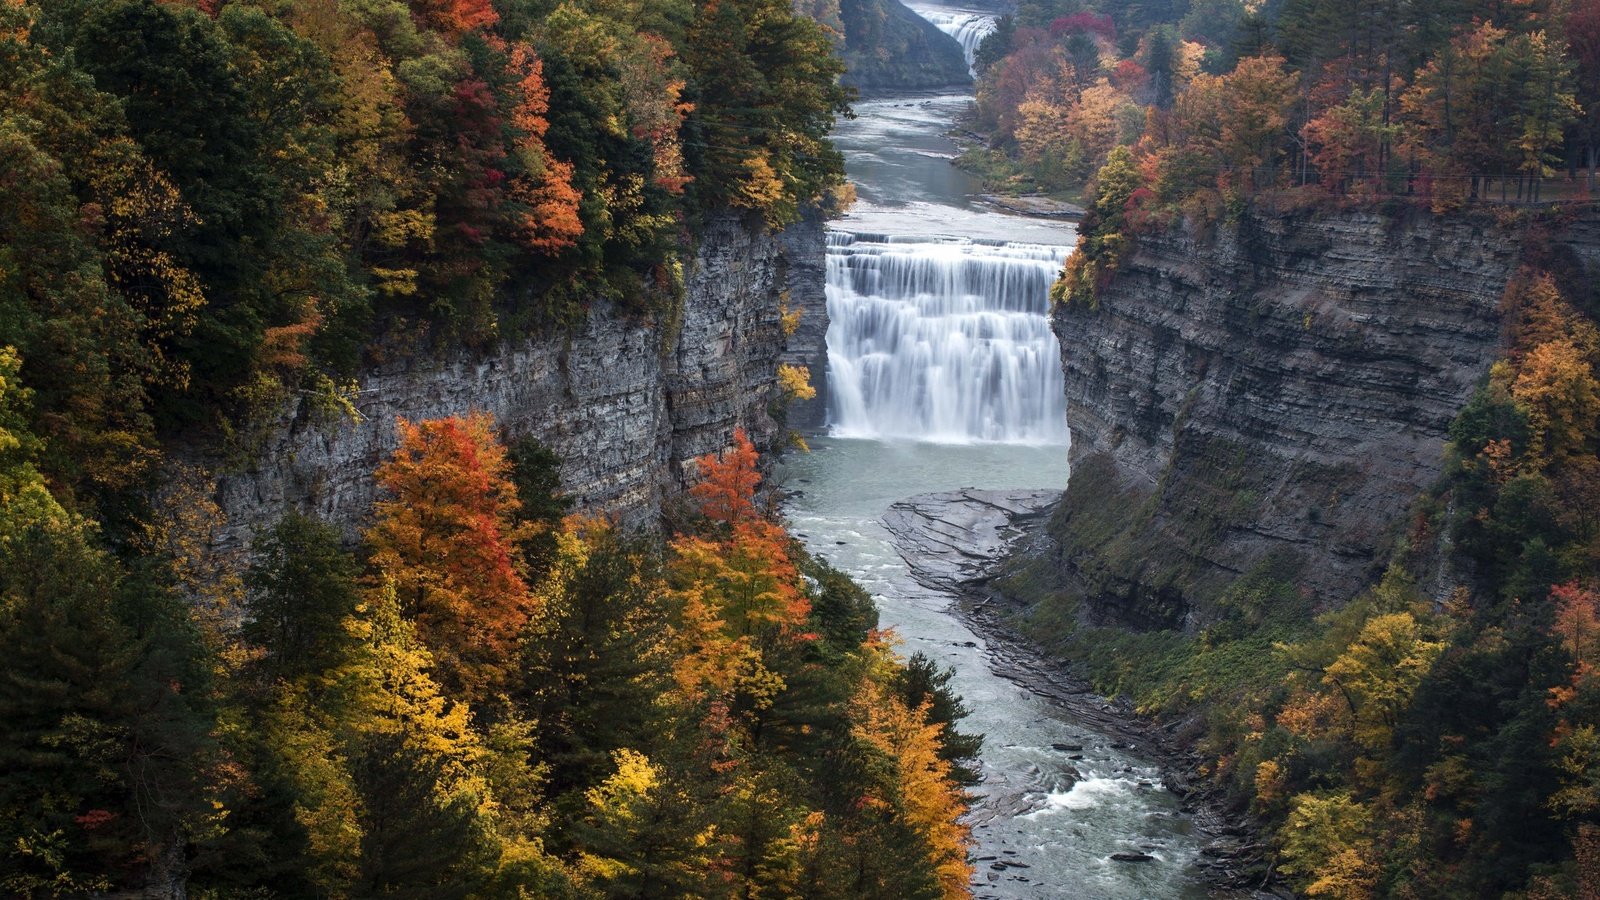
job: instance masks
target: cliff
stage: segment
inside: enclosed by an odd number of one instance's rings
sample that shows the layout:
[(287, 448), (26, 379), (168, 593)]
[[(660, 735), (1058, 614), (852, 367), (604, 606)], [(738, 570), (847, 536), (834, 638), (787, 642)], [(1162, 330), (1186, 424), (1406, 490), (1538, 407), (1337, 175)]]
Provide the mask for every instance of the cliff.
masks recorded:
[(623, 318), (599, 304), (578, 331), (506, 345), (491, 353), (465, 353), (441, 362), (414, 362), (367, 372), (360, 380), (359, 421), (315, 415), (303, 401), (270, 425), (251, 464), (218, 478), (218, 502), (227, 521), (214, 536), (215, 549), (225, 554), (247, 548), (255, 527), (274, 522), (291, 505), (353, 529), (367, 517), (376, 494), (372, 471), (397, 447), (396, 418), (427, 419), (481, 409), (493, 414), (511, 440), (532, 434), (562, 457), (562, 484), (579, 510), (613, 515), (631, 527), (658, 523), (665, 502), (686, 488), (694, 457), (726, 447), (736, 426), (745, 428), (762, 451), (771, 450), (778, 428), (772, 417), (776, 366), (785, 343), (779, 320), (780, 293), (808, 289), (789, 283), (789, 273), (810, 271), (789, 262), (823, 258), (820, 229), (781, 236), (754, 232), (732, 217), (709, 224), (688, 274), (683, 306), (673, 321)]
[[(1475, 389), (1501, 347), (1497, 303), (1520, 258), (1525, 232), (1484, 215), (1440, 219), (1420, 214), (1400, 219), (1354, 212), (1247, 216), (1204, 237), (1183, 228), (1144, 237), (1092, 308), (1079, 305), (1056, 309), (1053, 325), (1061, 344), (1072, 442), (1072, 478), (1036, 553), (1052, 554), (1061, 589), (1094, 621), (1144, 628), (1198, 628), (1211, 618), (1209, 605), (1230, 581), (1263, 565), (1293, 565), (1299, 584), (1320, 602), (1342, 602), (1364, 586), (1382, 563), (1380, 550), (1417, 493), (1439, 476), (1447, 426)], [(1590, 253), (1596, 222), (1584, 219), (1561, 232), (1580, 252)]]
[(826, 416), (827, 331), (829, 326), (826, 293), (826, 222), (822, 211), (812, 208), (806, 211), (803, 218), (779, 236), (788, 265), (784, 303), (791, 315), (799, 315), (794, 330), (788, 337), (782, 359), (786, 363), (807, 368), (817, 395), (813, 400), (794, 402), (787, 408), (785, 426), (800, 430), (818, 430), (824, 425)]
[(864, 91), (916, 90), (971, 84), (971, 78), (961, 46), (954, 39), (896, 0), (838, 0), (838, 15), (844, 32), (841, 53), (848, 67), (843, 82)]

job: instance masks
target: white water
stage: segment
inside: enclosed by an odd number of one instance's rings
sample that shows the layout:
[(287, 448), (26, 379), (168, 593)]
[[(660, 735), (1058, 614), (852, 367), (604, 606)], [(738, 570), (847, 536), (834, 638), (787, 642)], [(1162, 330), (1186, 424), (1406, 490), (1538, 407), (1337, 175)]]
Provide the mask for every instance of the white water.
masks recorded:
[(853, 437), (900, 437), (953, 443), (984, 441), (1064, 445), (1067, 439), (1059, 349), (1047, 320), (1048, 290), (1068, 252), (1061, 246), (951, 238), (914, 238), (836, 231), (829, 234), (827, 272), (830, 420), (835, 435)]
[(907, 4), (918, 14), (952, 37), (962, 46), (969, 69), (973, 68), (977, 51), (983, 40), (996, 29), (996, 20), (993, 14), (941, 9)]

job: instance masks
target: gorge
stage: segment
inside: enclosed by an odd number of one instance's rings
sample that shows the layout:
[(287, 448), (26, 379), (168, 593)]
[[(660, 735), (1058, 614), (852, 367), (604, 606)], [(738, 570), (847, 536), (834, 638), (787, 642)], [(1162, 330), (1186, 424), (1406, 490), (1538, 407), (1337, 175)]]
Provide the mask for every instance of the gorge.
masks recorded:
[[(1039, 510), (1067, 481), (1067, 421), (1057, 344), (1048, 319), (1047, 290), (1076, 235), (1066, 222), (1008, 215), (982, 203), (978, 181), (949, 165), (955, 147), (943, 133), (971, 101), (970, 94), (876, 94), (857, 103), (857, 117), (835, 131), (860, 199), (847, 215), (828, 224), (826, 428), (808, 439), (812, 452), (787, 456), (778, 473), (788, 493), (785, 515), (808, 547), (867, 587), (902, 642), (901, 653), (921, 652), (956, 671), (951, 684), (973, 710), (966, 726), (986, 734), (974, 824), (977, 897), (1206, 897), (1201, 849), (1220, 838), (1214, 819), (1201, 826), (1162, 785), (1163, 768), (1135, 747), (1142, 740), (1106, 730), (1103, 712), (1086, 717), (1031, 679), (1024, 657), (974, 633), (957, 613), (957, 585), (904, 562), (909, 519), (901, 510), (908, 496), (973, 487), (993, 490), (967, 519), (958, 502), (929, 504), (930, 526), (950, 544), (930, 543), (922, 560), (936, 567), (1001, 553), (1007, 541), (966, 545), (992, 521)], [(917, 6), (930, 19), (982, 31), (985, 20), (975, 14)], [(1148, 857), (1144, 863), (1121, 862), (1114, 854)]]
[(1345, 0), (0, 0), (0, 895), (166, 899), (983, 900), (1600, 899), (1600, 10), (1600, 0), (1383, 4)]

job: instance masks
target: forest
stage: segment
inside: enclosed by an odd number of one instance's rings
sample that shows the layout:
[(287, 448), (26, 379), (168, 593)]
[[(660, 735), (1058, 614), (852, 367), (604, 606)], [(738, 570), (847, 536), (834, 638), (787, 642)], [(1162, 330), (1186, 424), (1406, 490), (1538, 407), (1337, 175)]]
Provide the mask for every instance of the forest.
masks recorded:
[[(1308, 897), (1600, 897), (1600, 710), (1594, 670), (1600, 623), (1600, 456), (1600, 285), (1550, 236), (1571, 225), (1577, 206), (1591, 202), (1600, 111), (1600, 6), (1586, 0), (1493, 3), (1384, 0), (1082, 3), (1024, 0), (981, 49), (978, 115), (989, 141), (966, 161), (1017, 190), (1084, 191), (1087, 207), (1077, 251), (1052, 291), (1054, 302), (1091, 308), (1145, 233), (1230, 227), (1244, 211), (1287, 216), (1366, 208), (1394, 223), (1432, 216), (1477, 217), (1522, 230), (1522, 268), (1501, 299), (1505, 352), (1451, 427), (1442, 480), (1417, 499), (1368, 589), (1347, 603), (1310, 600), (1290, 559), (1268, 558), (1224, 590), (1218, 616), (1193, 630), (1131, 633), (1080, 622), (1033, 624), (1034, 633), (1083, 666), (1100, 690), (1130, 697), (1141, 710), (1191, 724), (1206, 760), (1201, 773), (1268, 827), (1271, 866)], [(1418, 585), (1443, 570), (1460, 586), (1450, 597), (1431, 596)]]
[(664, 534), (636, 534), (569, 510), (553, 452), (529, 439), (509, 443), (486, 412), (399, 423), (400, 444), (375, 470), (381, 498), (363, 523), (325, 522), (290, 508), (260, 527), (243, 571), (210, 552), (218, 507), (194, 473), (196, 447), (227, 461), (246, 453), (252, 421), (296, 397), (335, 417), (353, 412), (354, 375), (364, 366), (466, 350), (569, 328), (602, 303), (616, 316), (670, 316), (704, 223), (736, 215), (751, 229), (777, 228), (841, 190), (843, 165), (825, 137), (848, 103), (827, 33), (781, 0), (0, 0), (0, 656), (0, 892), (7, 896), (372, 897), (955, 897), (967, 891), (966, 790), (980, 739), (954, 730), (965, 709), (927, 658), (902, 659), (862, 590), (802, 550), (773, 517), (748, 438), (695, 462), (696, 484)]

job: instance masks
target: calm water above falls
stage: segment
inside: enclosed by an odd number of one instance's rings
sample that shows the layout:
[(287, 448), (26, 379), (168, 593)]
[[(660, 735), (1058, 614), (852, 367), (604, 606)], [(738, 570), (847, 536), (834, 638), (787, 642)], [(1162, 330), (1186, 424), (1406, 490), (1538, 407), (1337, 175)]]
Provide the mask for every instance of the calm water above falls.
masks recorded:
[[(1070, 225), (997, 214), (973, 200), (979, 185), (948, 163), (956, 150), (943, 135), (970, 95), (877, 98), (857, 105), (859, 118), (842, 124), (836, 137), (863, 202), (834, 225), (829, 257), (830, 379), (835, 434), (813, 438), (811, 455), (791, 455), (780, 475), (793, 495), (785, 506), (792, 526), (815, 552), (851, 574), (878, 598), (884, 624), (896, 628), (906, 654), (919, 649), (957, 670), (954, 685), (973, 710), (966, 727), (986, 733), (974, 855), (1026, 864), (998, 871), (979, 861), (974, 891), (982, 898), (1201, 898), (1207, 893), (1193, 873), (1200, 843), (1151, 763), (1078, 724), (1057, 707), (993, 673), (982, 641), (949, 612), (952, 598), (913, 583), (878, 519), (893, 501), (921, 493), (959, 488), (1064, 487), (1067, 475), (1065, 418), (1055, 342), (1045, 326), (1046, 289), (1075, 235)], [(1140, 848), (1156, 857), (1149, 863), (1112, 862), (1109, 854)], [(1082, 752), (1056, 751), (1054, 744), (1082, 745)]]

